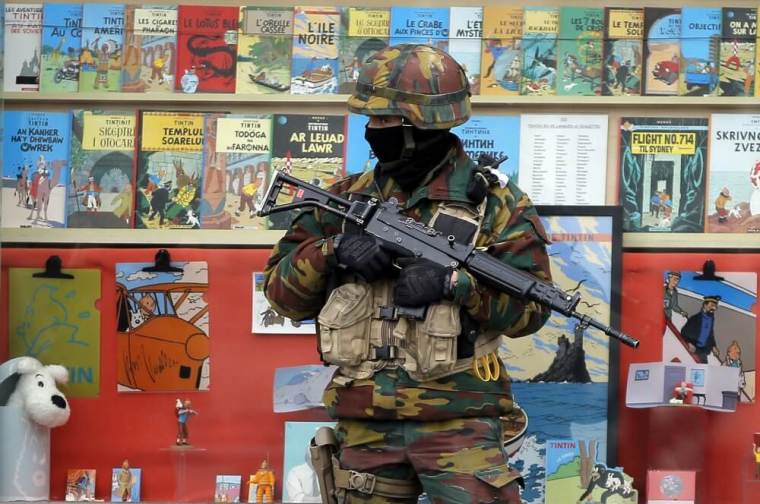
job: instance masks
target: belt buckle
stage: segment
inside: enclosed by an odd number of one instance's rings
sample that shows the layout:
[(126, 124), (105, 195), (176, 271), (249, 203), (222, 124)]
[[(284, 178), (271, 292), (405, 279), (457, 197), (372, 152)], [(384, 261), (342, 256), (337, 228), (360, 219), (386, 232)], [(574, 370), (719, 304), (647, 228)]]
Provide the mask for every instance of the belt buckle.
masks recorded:
[(349, 472), (349, 486), (353, 489), (365, 494), (372, 494), (374, 490), (376, 479), (373, 474), (365, 473), (361, 473), (351, 470)]
[(398, 358), (398, 347), (394, 345), (384, 345), (379, 347), (373, 346), (372, 349), (372, 353), (374, 354), (370, 360), (376, 361), (379, 360), (392, 360)]

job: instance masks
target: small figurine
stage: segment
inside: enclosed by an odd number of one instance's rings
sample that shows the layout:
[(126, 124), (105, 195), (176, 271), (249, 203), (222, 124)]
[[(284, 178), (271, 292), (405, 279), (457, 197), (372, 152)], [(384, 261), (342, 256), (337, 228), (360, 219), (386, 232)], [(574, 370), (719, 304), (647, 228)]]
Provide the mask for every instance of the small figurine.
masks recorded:
[(753, 443), (753, 452), (756, 464), (756, 468), (755, 475), (756, 479), (760, 479), (760, 447), (755, 443)]
[(189, 435), (187, 425), (190, 416), (199, 414), (199, 413), (191, 408), (192, 404), (189, 399), (185, 399), (184, 402), (177, 398), (175, 406), (178, 423), (178, 434), (176, 442), (177, 445), (189, 445), (188, 441)]
[(682, 381), (679, 385), (674, 388), (673, 398), (670, 401), (671, 404), (691, 404), (691, 400), (693, 392), (693, 388), (692, 384), (685, 381)]
[(120, 497), (122, 502), (127, 502), (131, 501), (132, 488), (134, 484), (132, 473), (129, 466), (129, 462), (126, 458), (122, 464), (121, 468), (118, 473), (117, 479), (118, 487), (118, 494)]
[(271, 504), (273, 501), (273, 494), (275, 483), (275, 476), (273, 472), (269, 467), (267, 459), (261, 462), (261, 468), (253, 475), (250, 476), (249, 481), (249, 485), (257, 485), (256, 490), (256, 498), (254, 502), (258, 504), (265, 503)]

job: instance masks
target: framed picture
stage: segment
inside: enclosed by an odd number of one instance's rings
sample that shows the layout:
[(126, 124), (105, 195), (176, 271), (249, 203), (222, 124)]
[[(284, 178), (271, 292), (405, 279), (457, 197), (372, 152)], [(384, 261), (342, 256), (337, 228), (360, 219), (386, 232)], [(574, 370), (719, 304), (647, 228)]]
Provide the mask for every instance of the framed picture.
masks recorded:
[[(525, 503), (543, 503), (544, 497), (546, 442), (553, 439), (575, 439), (596, 440), (599, 461), (613, 467), (616, 461), (617, 387), (618, 375), (617, 366), (609, 366), (618, 360), (618, 343), (595, 329), (584, 329), (577, 321), (553, 312), (544, 327), (534, 335), (514, 339), (506, 338), (500, 349), (500, 354), (513, 381), (512, 388), (515, 400), (528, 414), (528, 433), (517, 453), (509, 463), (522, 474), (526, 484), (522, 497)], [(608, 325), (619, 328), (621, 256), (622, 246), (621, 208), (606, 206), (536, 206), (551, 243), (548, 247), (553, 281), (570, 294), (580, 293), (582, 298), (576, 310)]]

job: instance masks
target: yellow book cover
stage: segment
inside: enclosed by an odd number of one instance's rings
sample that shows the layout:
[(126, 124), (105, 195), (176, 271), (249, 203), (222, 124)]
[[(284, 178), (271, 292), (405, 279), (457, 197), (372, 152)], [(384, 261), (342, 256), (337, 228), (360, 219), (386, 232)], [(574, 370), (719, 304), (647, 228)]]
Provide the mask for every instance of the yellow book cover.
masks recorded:
[(483, 12), (483, 36), (481, 56), (481, 79), (480, 94), (485, 95), (519, 95), (521, 71), (521, 48), (523, 25), (523, 9), (519, 7), (485, 6)]
[(350, 7), (347, 9), (348, 31), (347, 35), (350, 37), (382, 37), (387, 38), (390, 34), (390, 9), (370, 9)]

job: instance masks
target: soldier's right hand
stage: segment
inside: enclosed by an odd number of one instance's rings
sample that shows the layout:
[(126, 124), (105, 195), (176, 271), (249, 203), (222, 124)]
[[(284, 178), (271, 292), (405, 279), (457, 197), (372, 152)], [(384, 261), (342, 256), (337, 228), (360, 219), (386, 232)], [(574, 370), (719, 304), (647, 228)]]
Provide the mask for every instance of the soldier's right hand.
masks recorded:
[(333, 242), (335, 254), (339, 265), (350, 271), (359, 275), (368, 282), (372, 282), (386, 275), (391, 268), (391, 256), (383, 250), (374, 238), (368, 235), (360, 234), (340, 234), (335, 237)]

